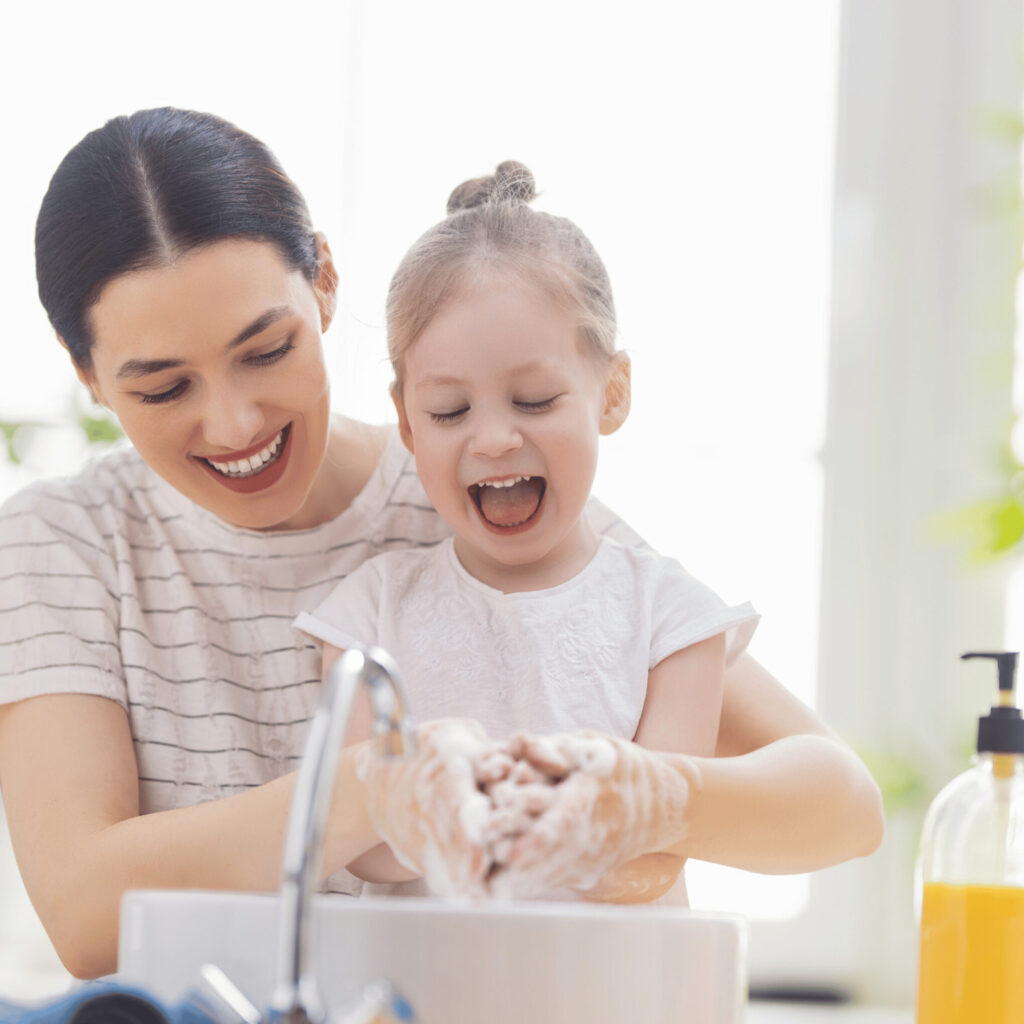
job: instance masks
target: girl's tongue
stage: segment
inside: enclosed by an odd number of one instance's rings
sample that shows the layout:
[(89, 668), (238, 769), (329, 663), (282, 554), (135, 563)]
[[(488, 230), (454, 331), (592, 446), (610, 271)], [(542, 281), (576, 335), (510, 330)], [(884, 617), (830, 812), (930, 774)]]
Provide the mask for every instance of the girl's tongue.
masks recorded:
[(494, 526), (513, 526), (525, 522), (537, 511), (544, 493), (545, 482), (543, 477), (532, 477), (527, 480), (521, 480), (510, 487), (497, 487), (481, 484), (477, 489), (478, 505), (484, 518)]

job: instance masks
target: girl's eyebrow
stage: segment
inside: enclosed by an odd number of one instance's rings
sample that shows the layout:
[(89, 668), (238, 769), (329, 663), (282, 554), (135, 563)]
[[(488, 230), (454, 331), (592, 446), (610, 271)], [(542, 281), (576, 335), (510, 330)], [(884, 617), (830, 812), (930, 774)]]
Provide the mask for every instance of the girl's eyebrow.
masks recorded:
[[(557, 365), (549, 360), (536, 359), (516, 367), (510, 372), (510, 376), (515, 377), (525, 376), (533, 372), (557, 369)], [(422, 378), (415, 385), (416, 391), (420, 388), (464, 384), (463, 379), (452, 375), (433, 375)]]
[[(232, 350), (287, 316), (293, 313), (293, 308), (286, 304), (268, 309), (245, 327), (225, 346), (225, 351)], [(129, 359), (117, 371), (114, 379), (135, 378), (186, 365), (184, 360), (178, 359)]]
[(415, 384), (416, 390), (424, 388), (463, 384), (463, 380), (457, 377), (445, 375), (436, 375), (423, 378)]

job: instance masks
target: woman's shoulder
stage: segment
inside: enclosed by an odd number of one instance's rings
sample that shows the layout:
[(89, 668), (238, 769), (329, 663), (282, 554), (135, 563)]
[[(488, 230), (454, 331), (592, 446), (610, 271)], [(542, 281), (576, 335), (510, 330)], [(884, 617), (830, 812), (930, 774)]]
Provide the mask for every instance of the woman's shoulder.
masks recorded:
[(64, 528), (70, 537), (83, 537), (120, 528), (125, 521), (145, 521), (159, 503), (158, 480), (133, 448), (123, 447), (90, 460), (78, 473), (34, 481), (11, 496), (0, 507), (0, 529), (8, 535), (31, 529), (31, 524), (41, 522)]

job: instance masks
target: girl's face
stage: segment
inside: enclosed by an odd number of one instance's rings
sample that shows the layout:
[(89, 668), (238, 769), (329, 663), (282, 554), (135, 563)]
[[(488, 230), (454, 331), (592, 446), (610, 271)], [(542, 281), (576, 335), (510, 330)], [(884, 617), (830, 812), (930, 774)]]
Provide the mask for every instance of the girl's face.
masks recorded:
[(456, 550), (466, 570), (492, 586), (531, 589), (548, 586), (579, 571), (592, 555), (597, 541), (582, 514), (596, 470), (599, 434), (615, 431), (628, 411), (628, 360), (620, 353), (609, 367), (582, 349), (575, 317), (533, 286), (492, 274), (464, 290), (439, 311), (404, 356), (402, 392), (395, 396), (403, 439), (415, 455), (418, 472), (428, 497), (456, 534)]
[(184, 495), (228, 522), (253, 529), (305, 528), (325, 519), (326, 497), (319, 471), (325, 455), (329, 422), (329, 388), (321, 350), (321, 331), (328, 325), (333, 307), (334, 277), (329, 252), (320, 238), (323, 267), (315, 285), (287, 264), (272, 244), (249, 240), (226, 240), (185, 254), (172, 265), (125, 274), (107, 283), (90, 312), (94, 338), (92, 370), (79, 373), (98, 399), (115, 413), (131, 442), (150, 466)]

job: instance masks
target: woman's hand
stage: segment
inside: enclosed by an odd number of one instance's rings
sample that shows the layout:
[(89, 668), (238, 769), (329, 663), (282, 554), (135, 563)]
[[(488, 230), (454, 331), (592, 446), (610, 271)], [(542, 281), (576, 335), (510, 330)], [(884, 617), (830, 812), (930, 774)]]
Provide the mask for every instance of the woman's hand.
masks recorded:
[(490, 799), (478, 788), (477, 776), (480, 765), (485, 764), (495, 748), (478, 722), (467, 719), (441, 719), (420, 725), (416, 731), (417, 751), (406, 760), (385, 760), (376, 755), (369, 743), (357, 753), (357, 771), (367, 787), (369, 812), (374, 827), (402, 865), (424, 877), (434, 893), (451, 897), (482, 897), (486, 892), (486, 876), (491, 863), (484, 836), (492, 811)]
[[(650, 899), (671, 885), (682, 866), (682, 858), (641, 862), (614, 875), (608, 874), (635, 859), (679, 842), (685, 833), (688, 804), (696, 774), (686, 757), (654, 752), (630, 742), (588, 730), (542, 737), (519, 735), (508, 743), (508, 754), (517, 765), (525, 765), (549, 784), (541, 789), (536, 779), (525, 785), (532, 806), (508, 796), (502, 809), (500, 800), (485, 834), (495, 862), (490, 887), (494, 895), (527, 898), (563, 886), (593, 892), (596, 899), (623, 897), (638, 886), (647, 892), (633, 899)], [(538, 795), (545, 790), (549, 794), (542, 807)]]

